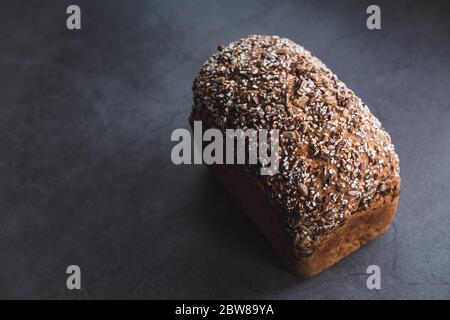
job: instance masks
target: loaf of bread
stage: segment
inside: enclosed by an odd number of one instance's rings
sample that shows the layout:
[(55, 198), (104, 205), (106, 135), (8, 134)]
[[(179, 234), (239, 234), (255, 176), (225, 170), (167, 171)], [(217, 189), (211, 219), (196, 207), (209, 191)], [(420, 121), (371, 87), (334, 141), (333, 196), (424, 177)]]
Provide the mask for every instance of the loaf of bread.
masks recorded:
[(220, 45), (217, 51), (203, 66), (193, 83), (194, 100), (189, 122), (202, 121), (204, 128), (217, 128), (223, 132), (227, 129), (278, 129), (280, 133), (279, 144), (280, 167), (278, 172), (272, 175), (262, 175), (251, 165), (210, 165), (211, 170), (225, 186), (285, 261), (289, 269), (302, 276), (313, 276), (331, 266), (369, 241), (381, 235), (390, 225), (396, 210), (400, 190), (399, 161), (389, 135), (366, 105), (317, 58), (302, 47), (287, 39), (276, 36), (262, 36), (254, 35), (231, 43), (227, 46)]

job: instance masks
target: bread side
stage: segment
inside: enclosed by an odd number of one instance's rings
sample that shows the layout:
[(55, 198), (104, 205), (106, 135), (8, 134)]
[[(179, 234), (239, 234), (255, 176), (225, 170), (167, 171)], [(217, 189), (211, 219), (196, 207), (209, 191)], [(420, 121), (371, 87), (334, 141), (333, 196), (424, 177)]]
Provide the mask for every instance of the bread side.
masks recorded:
[(332, 232), (322, 235), (315, 245), (315, 251), (310, 256), (297, 256), (290, 240), (290, 233), (286, 231), (286, 225), (280, 211), (275, 208), (257, 185), (255, 180), (242, 167), (235, 165), (211, 165), (210, 170), (232, 195), (241, 207), (281, 257), (289, 270), (298, 275), (305, 277), (311, 277), (321, 272), (356, 250), (369, 241), (376, 238), (384, 233), (392, 222), (397, 207), (400, 179), (392, 180), (394, 193), (388, 194), (372, 203), (370, 207), (354, 214), (346, 220), (345, 224)]
[[(364, 103), (319, 60), (306, 50), (289, 40), (273, 36), (250, 36), (223, 47), (206, 62), (193, 84), (194, 100), (190, 121), (201, 120), (207, 128), (230, 129), (280, 129), (280, 171), (272, 176), (262, 176), (252, 167), (241, 168), (250, 180), (255, 182), (254, 188), (269, 201), (274, 215), (278, 217), (286, 248), (281, 255), (287, 256), (286, 249), (290, 252), (291, 265), (309, 261), (311, 266), (315, 257), (319, 257), (325, 267), (333, 263), (332, 252), (339, 259), (354, 250), (337, 248), (345, 243), (339, 237), (346, 237), (350, 244), (352, 237), (341, 232), (355, 232), (355, 221), (365, 225), (356, 236), (360, 244), (381, 233), (389, 224), (394, 213), (400, 187), (399, 162), (389, 136)], [(371, 225), (376, 223), (378, 217), (386, 223), (375, 232), (370, 231)], [(272, 215), (263, 209), (253, 220), (259, 220), (258, 216)], [(240, 201), (247, 213), (254, 210)], [(309, 275), (315, 272), (307, 272), (305, 265), (303, 274)], [(328, 244), (334, 236), (334, 247)], [(364, 214), (371, 219), (360, 219)], [(316, 265), (313, 271), (322, 269)], [(328, 260), (323, 257), (328, 252)]]

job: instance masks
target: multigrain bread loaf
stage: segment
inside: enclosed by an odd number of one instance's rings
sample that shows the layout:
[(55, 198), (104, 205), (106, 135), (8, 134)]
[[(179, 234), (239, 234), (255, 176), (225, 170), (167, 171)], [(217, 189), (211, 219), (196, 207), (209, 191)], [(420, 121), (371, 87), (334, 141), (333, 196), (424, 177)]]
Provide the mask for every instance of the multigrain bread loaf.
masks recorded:
[(388, 134), (365, 104), (318, 59), (302, 47), (289, 40), (275, 36), (250, 36), (225, 46), (219, 46), (218, 51), (205, 63), (193, 84), (194, 102), (189, 122), (202, 121), (204, 128), (231, 129), (278, 129), (280, 133), (279, 146), (280, 166), (277, 174), (263, 176), (251, 165), (211, 165), (211, 170), (226, 187), (285, 261), (291, 270), (302, 276), (312, 276), (326, 269), (370, 240), (379, 236), (389, 227), (395, 213), (400, 190), (399, 161)]

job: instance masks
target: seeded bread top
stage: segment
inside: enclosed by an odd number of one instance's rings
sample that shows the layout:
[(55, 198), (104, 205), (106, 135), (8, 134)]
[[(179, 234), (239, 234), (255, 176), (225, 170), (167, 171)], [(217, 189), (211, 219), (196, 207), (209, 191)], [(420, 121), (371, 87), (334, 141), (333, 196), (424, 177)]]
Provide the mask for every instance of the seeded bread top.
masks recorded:
[(280, 167), (279, 172), (271, 176), (261, 176), (252, 171), (265, 193), (277, 207), (281, 208), (297, 254), (307, 256), (314, 251), (314, 243), (322, 235), (342, 225), (349, 216), (368, 207), (377, 198), (390, 191), (392, 179), (399, 176), (399, 161), (388, 134), (366, 105), (317, 58), (302, 47), (287, 39), (276, 36), (262, 36), (254, 35), (231, 43), (227, 46), (220, 45), (217, 52), (204, 64), (193, 85), (194, 101), (191, 119), (207, 121), (213, 127), (220, 129), (280, 129), (279, 149)]

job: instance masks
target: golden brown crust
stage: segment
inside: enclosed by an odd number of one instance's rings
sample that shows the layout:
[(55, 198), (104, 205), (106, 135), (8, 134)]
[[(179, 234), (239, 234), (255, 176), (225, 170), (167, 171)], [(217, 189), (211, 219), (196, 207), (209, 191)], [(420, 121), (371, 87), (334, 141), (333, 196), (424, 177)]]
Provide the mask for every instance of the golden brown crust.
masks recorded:
[(233, 196), (246, 213), (282, 258), (289, 270), (298, 275), (305, 277), (311, 277), (330, 267), (340, 260), (358, 249), (367, 242), (376, 238), (385, 232), (391, 223), (397, 207), (400, 187), (400, 178), (393, 179), (390, 190), (396, 190), (391, 193), (386, 194), (368, 208), (356, 213), (346, 220), (345, 224), (333, 232), (322, 236), (316, 244), (314, 253), (307, 257), (298, 257), (293, 251), (289, 241), (289, 235), (286, 231), (283, 221), (280, 217), (279, 211), (272, 206), (265, 195), (258, 187), (254, 179), (248, 175), (242, 167), (231, 165), (214, 165), (210, 166), (212, 172)]

